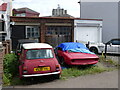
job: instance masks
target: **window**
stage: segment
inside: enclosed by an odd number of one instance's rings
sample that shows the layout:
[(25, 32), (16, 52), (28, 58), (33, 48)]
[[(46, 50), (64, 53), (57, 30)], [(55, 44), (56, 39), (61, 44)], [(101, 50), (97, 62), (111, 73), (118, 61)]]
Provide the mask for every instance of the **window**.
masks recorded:
[(29, 59), (40, 59), (53, 58), (53, 54), (51, 49), (41, 49), (39, 50), (28, 50), (26, 54), (26, 58)]
[(38, 38), (39, 36), (39, 29), (36, 25), (36, 27), (28, 26), (26, 28), (26, 38)]
[(2, 22), (0, 22), (0, 31), (2, 31)]
[(46, 34), (48, 35), (52, 34), (53, 35), (70, 35), (71, 31), (71, 27), (67, 27), (66, 25), (66, 27), (62, 26), (63, 27), (59, 27), (55, 26), (57, 27), (52, 26), (54, 27), (50, 26), (48, 28), (47, 26)]
[(113, 40), (112, 43), (114, 45), (120, 45), (120, 40)]
[(20, 13), (22, 14), (16, 14), (16, 16), (21, 16), (25, 17), (27, 15), (24, 13)]
[(4, 31), (4, 23), (5, 25), (4, 21), (0, 20), (0, 31)]

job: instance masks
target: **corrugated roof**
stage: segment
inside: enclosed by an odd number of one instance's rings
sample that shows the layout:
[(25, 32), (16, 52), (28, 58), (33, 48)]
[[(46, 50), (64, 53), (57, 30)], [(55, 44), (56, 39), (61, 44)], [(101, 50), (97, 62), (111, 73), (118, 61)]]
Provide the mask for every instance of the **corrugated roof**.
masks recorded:
[(7, 7), (7, 3), (3, 3), (0, 7), (0, 11), (6, 11)]

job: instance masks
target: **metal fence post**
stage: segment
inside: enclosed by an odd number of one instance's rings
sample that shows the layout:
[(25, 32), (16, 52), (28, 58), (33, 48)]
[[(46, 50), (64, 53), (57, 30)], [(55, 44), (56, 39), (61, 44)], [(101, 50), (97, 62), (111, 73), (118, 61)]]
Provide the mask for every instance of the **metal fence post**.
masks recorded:
[(107, 43), (105, 43), (105, 57), (106, 59), (107, 47)]

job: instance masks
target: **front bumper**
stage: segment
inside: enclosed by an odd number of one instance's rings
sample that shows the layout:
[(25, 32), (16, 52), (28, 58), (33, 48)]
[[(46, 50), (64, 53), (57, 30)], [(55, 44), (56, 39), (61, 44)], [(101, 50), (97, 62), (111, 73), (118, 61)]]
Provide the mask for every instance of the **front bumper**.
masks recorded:
[(55, 72), (49, 73), (38, 74), (26, 75), (21, 75), (24, 77), (29, 77), (40, 76), (51, 75), (56, 74), (60, 74), (60, 71)]
[(71, 62), (70, 65), (90, 65), (98, 63), (98, 61), (94, 61), (90, 62)]

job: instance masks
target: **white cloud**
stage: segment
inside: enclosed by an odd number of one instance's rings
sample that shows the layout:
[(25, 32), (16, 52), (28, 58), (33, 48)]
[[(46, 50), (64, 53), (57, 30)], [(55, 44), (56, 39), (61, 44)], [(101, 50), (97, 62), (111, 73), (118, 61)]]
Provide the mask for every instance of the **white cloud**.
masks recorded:
[(12, 0), (16, 3), (20, 3), (25, 2), (32, 2), (34, 0)]

